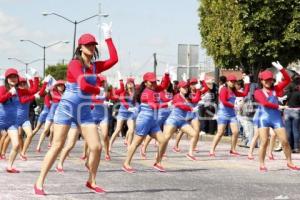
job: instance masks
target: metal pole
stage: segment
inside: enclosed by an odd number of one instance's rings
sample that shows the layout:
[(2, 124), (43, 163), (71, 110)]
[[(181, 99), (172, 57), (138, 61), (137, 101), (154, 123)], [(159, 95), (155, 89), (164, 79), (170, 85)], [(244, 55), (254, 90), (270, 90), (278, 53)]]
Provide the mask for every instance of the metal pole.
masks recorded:
[(45, 54), (46, 50), (46, 46), (44, 46), (43, 49), (43, 77), (45, 77), (45, 69), (46, 65), (45, 61), (46, 57), (45, 59), (46, 55)]
[(74, 35), (73, 44), (73, 48), (72, 59), (74, 57), (75, 51), (76, 39), (77, 25), (77, 21), (75, 21), (74, 24)]
[(156, 53), (153, 54), (154, 60), (154, 73), (156, 76), (157, 64)]

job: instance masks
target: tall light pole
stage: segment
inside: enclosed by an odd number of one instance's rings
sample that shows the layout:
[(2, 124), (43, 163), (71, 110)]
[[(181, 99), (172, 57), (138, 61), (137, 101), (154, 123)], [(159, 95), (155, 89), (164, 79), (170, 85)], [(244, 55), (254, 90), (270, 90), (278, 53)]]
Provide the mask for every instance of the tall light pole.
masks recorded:
[(25, 69), (26, 73), (28, 73), (28, 65), (29, 65), (36, 62), (43, 60), (44, 59), (39, 59), (33, 60), (29, 62), (25, 62), (17, 58), (11, 57), (7, 59), (10, 60), (14, 60), (25, 65), (26, 68)]
[(76, 38), (77, 29), (77, 25), (83, 22), (93, 18), (95, 17), (99, 17), (99, 21), (100, 21), (100, 17), (107, 17), (110, 15), (106, 14), (101, 14), (100, 11), (102, 10), (99, 10), (99, 13), (84, 19), (78, 21), (76, 20), (72, 20), (66, 17), (55, 12), (43, 12), (42, 14), (43, 16), (54, 15), (63, 19), (73, 24), (74, 24), (74, 28), (73, 45), (73, 50), (72, 57), (73, 57), (75, 52)]
[(46, 49), (53, 46), (57, 45), (61, 43), (67, 44), (70, 42), (66, 41), (60, 41), (47, 45), (42, 45), (35, 42), (31, 40), (26, 40), (28, 39), (24, 40), (23, 39), (19, 41), (24, 42), (29, 42), (43, 49), (43, 77), (45, 77), (45, 72), (46, 62), (45, 64), (46, 60)]

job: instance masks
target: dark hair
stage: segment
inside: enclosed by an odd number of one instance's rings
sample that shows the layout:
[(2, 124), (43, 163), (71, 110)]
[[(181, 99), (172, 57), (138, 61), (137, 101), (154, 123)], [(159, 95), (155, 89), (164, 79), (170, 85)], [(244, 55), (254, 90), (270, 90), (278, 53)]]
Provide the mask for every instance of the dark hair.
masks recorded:
[(140, 86), (139, 90), (136, 95), (136, 99), (138, 103), (141, 103), (141, 96), (145, 88), (146, 88), (145, 81), (143, 81), (140, 85)]
[(244, 81), (242, 80), (238, 80), (236, 83), (236, 84), (241, 86), (243, 89), (244, 85)]
[[(8, 90), (10, 90), (10, 86), (8, 82), (8, 77), (6, 77), (5, 80), (5, 88)], [(19, 82), (18, 82), (15, 87), (17, 88), (19, 84)]]
[(168, 90), (166, 91), (173, 94), (174, 92), (173, 84), (171, 82), (166, 90)]
[[(76, 49), (74, 54), (73, 59), (80, 60), (83, 65), (83, 62), (84, 64), (83, 59), (81, 55), (82, 54), (81, 47), (83, 45), (79, 45)], [(93, 60), (97, 60), (99, 57), (99, 52), (97, 47), (95, 47), (95, 52), (92, 58)]]
[(219, 79), (219, 84), (221, 84), (221, 85), (226, 83), (227, 81), (227, 80), (226, 76), (220, 76)]

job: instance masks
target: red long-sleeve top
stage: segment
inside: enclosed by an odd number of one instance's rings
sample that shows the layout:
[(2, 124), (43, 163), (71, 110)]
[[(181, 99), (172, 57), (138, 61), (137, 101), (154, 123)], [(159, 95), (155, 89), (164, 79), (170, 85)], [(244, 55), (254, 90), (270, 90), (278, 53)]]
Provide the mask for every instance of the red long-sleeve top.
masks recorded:
[[(130, 107), (127, 101), (127, 98), (130, 98), (127, 95), (125, 88), (125, 86), (122, 80), (120, 80), (120, 88), (116, 90), (115, 89), (115, 94), (119, 96), (120, 101), (123, 106), (127, 109)], [(130, 96), (132, 99), (133, 97), (134, 96)]]
[(168, 106), (168, 102), (172, 101), (173, 97), (173, 94), (170, 93), (165, 91), (166, 90), (162, 91), (159, 93), (161, 103), (160, 101), (160, 108), (167, 108)]
[(50, 93), (52, 98), (52, 103), (59, 103), (61, 99), (62, 95), (56, 88), (52, 88)]
[(234, 104), (230, 102), (229, 103), (229, 98), (233, 95), (234, 95), (238, 97), (243, 97), (247, 96), (250, 88), (250, 84), (245, 84), (244, 91), (242, 92), (240, 92), (236, 90), (232, 91), (227, 88), (228, 87), (222, 87), (222, 88), (220, 92), (219, 97), (220, 103), (221, 101), (223, 105), (227, 107), (234, 108)]
[(191, 103), (196, 104), (201, 100), (201, 95), (202, 95), (208, 91), (209, 89), (205, 81), (201, 81), (201, 85), (204, 87), (200, 90), (200, 89), (195, 90), (197, 91), (195, 92), (190, 94), (190, 98), (189, 98)]
[[(282, 73), (284, 80), (279, 83), (271, 90), (265, 90), (269, 96), (271, 96), (273, 92), (274, 91), (275, 91), (275, 95), (279, 97), (282, 96), (283, 96), (284, 92), (283, 91), (286, 86), (288, 86), (291, 81), (291, 79), (288, 74), (286, 70), (283, 67), (283, 69), (279, 71)], [(267, 100), (267, 96), (264, 93), (262, 89), (259, 89), (254, 92), (254, 97), (257, 102), (263, 106), (274, 109), (278, 109), (279, 105), (277, 104), (272, 103)]]
[[(71, 83), (78, 83), (79, 86), (82, 91), (91, 94), (99, 94), (100, 90), (98, 87), (90, 84), (85, 80), (84, 75), (85, 74), (93, 74), (93, 65), (92, 65), (87, 68), (86, 69), (84, 74), (83, 69), (82, 63), (78, 60), (73, 60), (72, 59), (68, 65), (67, 74), (67, 81)], [(110, 68), (115, 64), (118, 62), (118, 57), (117, 52), (113, 43), (112, 39), (111, 38), (106, 40), (107, 45), (108, 47), (110, 59), (103, 61), (96, 61), (95, 64), (95, 73), (99, 74), (100, 73)]]
[(32, 80), (29, 80), (30, 86), (28, 89), (22, 89), (18, 88), (17, 91), (17, 92), (19, 96), (19, 98), (24, 97), (22, 96), (34, 95), (38, 90), (39, 83), (39, 79), (38, 77), (34, 77), (34, 78), (33, 82)]
[[(33, 93), (32, 95), (29, 91), (27, 96), (26, 94), (25, 96), (24, 92), (22, 96), (18, 93), (19, 95), (19, 99), (20, 103), (24, 104), (27, 103), (34, 101), (35, 97), (34, 95), (36, 93), (37, 93), (38, 90), (36, 90), (34, 94)], [(47, 86), (47, 82), (44, 82), (42, 86), (38, 93), (41, 97), (45, 92), (46, 86)], [(34, 84), (36, 84), (35, 82)], [(37, 83), (38, 85), (38, 82)]]
[(48, 107), (47, 108), (51, 109), (50, 108), (52, 103), (50, 95), (45, 95), (44, 100), (44, 105)]
[(153, 90), (147, 88), (142, 92), (141, 97), (141, 103), (143, 103), (147, 104), (153, 109), (158, 109), (159, 107), (159, 92), (160, 92), (164, 90), (168, 87), (170, 83), (170, 79), (169, 74), (165, 74), (161, 83), (161, 85), (157, 85), (157, 87)]
[(5, 86), (0, 86), (0, 103), (4, 103), (8, 100), (13, 96), (9, 91), (10, 90), (7, 90)]
[(174, 106), (175, 107), (188, 112), (191, 111), (192, 111), (193, 107), (192, 109), (191, 105), (188, 105), (188, 100), (184, 97), (180, 94), (182, 93), (179, 93), (175, 95), (173, 99), (173, 102), (172, 102)]

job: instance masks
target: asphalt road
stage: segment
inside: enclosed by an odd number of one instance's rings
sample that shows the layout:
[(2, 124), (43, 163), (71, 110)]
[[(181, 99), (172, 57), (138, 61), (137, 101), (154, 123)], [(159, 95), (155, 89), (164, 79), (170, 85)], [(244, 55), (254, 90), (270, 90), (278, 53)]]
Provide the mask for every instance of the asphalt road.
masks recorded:
[[(158, 199), (212, 199), (216, 200), (221, 199), (235, 200), (254, 199), (300, 199), (300, 172), (291, 171), (287, 169), (285, 160), (282, 152), (275, 153), (276, 161), (267, 161), (268, 173), (263, 173), (258, 171), (257, 148), (255, 151), (255, 161), (247, 160), (247, 149), (241, 147), (239, 150), (243, 155), (239, 157), (233, 157), (229, 155), (229, 143), (223, 142), (218, 146), (215, 158), (209, 158), (208, 153), (210, 142), (207, 136), (199, 145), (201, 151), (197, 153), (198, 161), (190, 161), (185, 157), (188, 147), (188, 140), (181, 141), (182, 153), (174, 153), (169, 149), (164, 164), (167, 172), (161, 173), (152, 168), (155, 154), (155, 148), (153, 144), (150, 145), (146, 160), (142, 160), (138, 152), (136, 153), (132, 165), (138, 172), (134, 174), (130, 174), (126, 173), (121, 170), (122, 163), (126, 154), (126, 149), (121, 138), (117, 138), (112, 154), (112, 160), (108, 162), (102, 159), (100, 164), (99, 171), (97, 178), (97, 183), (106, 189), (107, 193), (103, 195), (96, 194), (88, 190), (85, 186), (85, 182), (88, 174), (84, 166), (84, 162), (79, 159), (81, 153), (83, 142), (79, 141), (66, 161), (64, 167), (65, 173), (59, 174), (55, 171), (53, 167), (49, 174), (46, 182), (45, 189), (48, 195), (42, 199), (100, 199), (149, 199), (153, 200)], [(33, 194), (33, 185), (39, 173), (42, 160), (47, 149), (45, 141), (41, 154), (34, 152), (38, 137), (35, 137), (28, 155), (28, 161), (23, 161), (18, 158), (15, 164), (17, 168), (22, 172), (18, 174), (9, 174), (5, 172), (6, 161), (0, 160), (0, 199), (6, 200), (19, 199), (41, 199)], [(294, 154), (295, 163), (300, 165), (300, 154)]]

